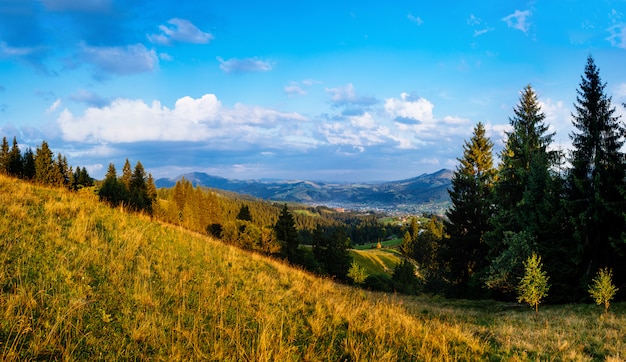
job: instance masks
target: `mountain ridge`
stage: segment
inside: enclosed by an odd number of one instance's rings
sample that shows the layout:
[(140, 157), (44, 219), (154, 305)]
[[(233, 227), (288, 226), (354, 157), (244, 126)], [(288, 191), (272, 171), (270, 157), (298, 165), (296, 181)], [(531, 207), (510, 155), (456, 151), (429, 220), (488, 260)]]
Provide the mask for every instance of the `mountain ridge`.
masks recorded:
[(358, 209), (378, 209), (402, 211), (418, 211), (439, 212), (448, 207), (450, 202), (448, 191), (451, 185), (452, 171), (448, 169), (442, 169), (433, 173), (425, 173), (415, 177), (396, 181), (366, 182), (335, 182), (300, 180), (244, 180), (230, 179), (201, 172), (193, 172), (182, 174), (175, 178), (160, 178), (155, 181), (156, 186), (160, 188), (172, 187), (183, 178), (191, 182), (194, 186), (198, 186), (234, 192), (272, 201), (297, 202), (301, 203)]

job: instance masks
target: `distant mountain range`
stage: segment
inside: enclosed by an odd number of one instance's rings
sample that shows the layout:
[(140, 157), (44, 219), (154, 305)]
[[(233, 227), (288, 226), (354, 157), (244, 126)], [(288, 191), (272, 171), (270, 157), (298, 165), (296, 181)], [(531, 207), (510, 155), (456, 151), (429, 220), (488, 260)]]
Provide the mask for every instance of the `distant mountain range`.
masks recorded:
[(376, 209), (406, 211), (419, 211), (438, 212), (448, 207), (450, 202), (449, 196), (447, 191), (451, 184), (452, 170), (443, 169), (431, 174), (425, 174), (405, 180), (385, 182), (359, 183), (347, 183), (293, 180), (240, 180), (228, 179), (199, 172), (194, 172), (181, 175), (175, 178), (163, 178), (156, 180), (156, 187), (165, 188), (173, 187), (178, 180), (184, 178), (194, 185), (246, 194), (263, 199), (276, 201), (295, 202), (316, 205), (323, 205), (356, 209)]

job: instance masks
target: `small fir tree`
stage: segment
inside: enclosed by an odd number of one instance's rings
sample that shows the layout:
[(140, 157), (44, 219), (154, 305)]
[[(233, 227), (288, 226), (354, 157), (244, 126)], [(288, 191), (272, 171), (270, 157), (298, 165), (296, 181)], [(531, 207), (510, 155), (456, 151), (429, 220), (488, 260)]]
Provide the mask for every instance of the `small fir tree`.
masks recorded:
[(524, 262), (525, 272), (524, 278), (523, 276), (518, 287), (518, 294), (519, 292), (518, 302), (525, 302), (535, 309), (535, 314), (538, 315), (538, 306), (543, 298), (547, 297), (548, 291), (550, 287), (548, 283), (549, 278), (546, 273), (542, 268), (541, 257), (534, 253)]
[(369, 275), (368, 274), (365, 268), (357, 263), (356, 261), (352, 261), (350, 268), (348, 272), (348, 276), (352, 279), (354, 283), (360, 285), (365, 283), (365, 281)]
[(589, 287), (589, 292), (591, 296), (595, 301), (597, 305), (603, 304), (605, 308), (605, 314), (608, 314), (608, 310), (611, 301), (618, 290), (618, 288), (613, 284), (612, 279), (612, 270), (606, 267), (599, 270)]

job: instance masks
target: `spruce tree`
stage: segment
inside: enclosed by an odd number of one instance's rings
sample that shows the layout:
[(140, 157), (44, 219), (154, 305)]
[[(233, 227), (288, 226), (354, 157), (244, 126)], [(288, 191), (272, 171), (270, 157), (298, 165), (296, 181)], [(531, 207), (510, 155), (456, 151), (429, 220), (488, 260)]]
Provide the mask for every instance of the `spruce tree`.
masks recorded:
[(558, 153), (549, 149), (554, 134), (550, 132), (536, 94), (529, 84), (522, 90), (518, 105), (514, 109), (514, 115), (510, 120), (512, 131), (508, 132), (505, 147), (500, 156), (501, 160), (494, 189), (494, 199), (495, 210), (490, 222), (492, 228), (486, 236), (489, 247), (489, 258), (491, 262), (485, 277), (485, 282), (490, 288), (503, 292), (510, 291), (516, 283), (515, 271), (521, 269), (522, 263), (529, 255), (530, 250), (538, 250), (556, 263), (547, 267), (552, 271), (559, 268), (553, 255), (570, 261), (568, 245), (561, 245), (564, 239), (568, 240), (564, 230), (564, 219), (561, 202), (561, 183), (558, 175), (553, 171), (559, 159)]
[(125, 162), (122, 169), (122, 175), (120, 176), (120, 180), (129, 192), (131, 189), (131, 180), (133, 176), (133, 171), (129, 160), (126, 158)]
[(242, 205), (238, 213), (236, 218), (237, 220), (252, 221), (252, 217), (248, 206), (246, 205)]
[(8, 174), (8, 164), (10, 147), (6, 137), (7, 136), (3, 137), (2, 142), (0, 149), (0, 173), (3, 174)]
[(615, 109), (611, 104), (611, 98), (604, 93), (606, 86), (601, 80), (599, 70), (589, 55), (577, 94), (577, 99), (574, 105), (576, 111), (572, 114), (573, 124), (576, 129), (571, 135), (573, 148), (570, 161), (572, 166), (568, 176), (569, 203), (568, 208), (571, 212), (571, 221), (575, 229), (575, 238), (583, 252), (581, 284), (585, 285), (590, 278), (589, 272), (603, 266), (613, 267), (618, 284), (626, 281), (626, 267), (623, 262), (623, 258), (626, 253), (626, 246), (623, 235), (626, 230), (624, 219), (626, 208), (624, 195), (626, 171), (624, 154), (621, 150), (624, 143), (624, 125), (615, 114)]
[(130, 203), (133, 208), (138, 211), (145, 211), (151, 214), (152, 210), (151, 205), (153, 201), (149, 199), (148, 188), (146, 181), (146, 175), (145, 170), (140, 161), (137, 161), (136, 165), (130, 179), (129, 187)]
[(35, 157), (33, 152), (31, 148), (29, 147), (25, 152), (23, 158), (23, 175), (22, 177), (27, 180), (31, 180), (35, 177), (36, 173), (35, 162)]
[(37, 147), (34, 159), (35, 161), (35, 181), (41, 184), (48, 185), (53, 185), (55, 180), (54, 173), (54, 163), (53, 154), (48, 145), (46, 141), (42, 141), (41, 147)]
[(292, 214), (289, 210), (286, 204), (285, 204), (281, 211), (278, 219), (274, 227), (274, 230), (276, 234), (276, 239), (281, 243), (281, 255), (291, 262), (297, 262), (297, 252), (299, 244), (298, 235), (295, 224), (295, 221)]
[(116, 169), (113, 163), (110, 163), (108, 167), (107, 173), (103, 182), (98, 192), (100, 200), (108, 202), (111, 206), (115, 207), (119, 205), (127, 202), (128, 198), (128, 193), (126, 188), (122, 182), (117, 178)]
[(473, 135), (470, 140), (465, 142), (463, 148), (463, 157), (458, 159), (460, 163), (452, 177), (449, 193), (452, 205), (446, 213), (445, 229), (450, 238), (445, 241), (448, 245), (451, 272), (451, 276), (455, 284), (462, 286), (468, 282), (470, 278), (485, 268), (487, 262), (486, 255), (488, 250), (484, 240), (484, 235), (489, 229), (488, 221), (492, 214), (493, 185), (496, 172), (493, 164), (492, 143), (486, 136), (484, 125), (479, 122), (474, 129)]
[(16, 137), (14, 137), (12, 147), (8, 154), (7, 165), (7, 171), (9, 175), (16, 177), (22, 177), (23, 171), (23, 161), (20, 149), (17, 142)]

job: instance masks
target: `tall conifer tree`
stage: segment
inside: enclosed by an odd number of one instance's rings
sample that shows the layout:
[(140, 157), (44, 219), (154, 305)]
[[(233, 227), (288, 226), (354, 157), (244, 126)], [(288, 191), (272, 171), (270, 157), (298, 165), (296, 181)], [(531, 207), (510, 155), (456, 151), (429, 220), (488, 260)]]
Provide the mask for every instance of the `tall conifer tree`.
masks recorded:
[[(496, 208), (494, 215), (490, 222), (492, 227), (486, 238), (490, 248), (490, 257), (492, 261), (486, 277), (487, 285), (492, 289), (503, 291), (512, 291), (523, 271), (522, 262), (535, 250), (549, 247), (554, 242), (553, 238), (561, 226), (559, 220), (552, 217), (560, 207), (558, 185), (551, 170), (558, 160), (557, 153), (549, 150), (554, 134), (548, 132), (549, 126), (544, 123), (545, 115), (542, 111), (536, 94), (529, 84), (521, 93), (518, 105), (514, 109), (514, 116), (509, 120), (513, 130), (507, 133), (507, 140), (503, 151), (494, 190), (494, 204)], [(558, 239), (564, 235), (556, 235)], [(545, 236), (549, 232), (551, 236)]]
[(493, 144), (485, 134), (485, 129), (483, 124), (479, 122), (474, 129), (473, 135), (470, 140), (465, 142), (463, 148), (463, 157), (458, 159), (460, 163), (452, 177), (449, 193), (453, 205), (446, 213), (445, 229), (450, 238), (446, 241), (448, 245), (451, 273), (455, 284), (465, 284), (476, 273), (482, 270), (486, 264), (486, 255), (488, 250), (483, 238), (489, 227), (488, 221), (493, 211), (492, 200), (494, 179), (496, 172), (493, 163), (493, 156), (492, 152)]
[(291, 262), (297, 262), (297, 252), (299, 244), (298, 236), (293, 215), (289, 210), (286, 204), (285, 204), (274, 227), (274, 230), (276, 234), (276, 238), (281, 244), (281, 252), (285, 258)]
[(595, 64), (593, 58), (589, 55), (577, 94), (577, 100), (574, 105), (573, 124), (577, 130), (571, 134), (573, 149), (570, 160), (572, 167), (568, 176), (569, 200), (569, 209), (572, 213), (571, 220), (575, 228), (575, 237), (583, 251), (583, 273), (581, 283), (585, 285), (590, 278), (590, 273), (601, 267), (609, 266), (614, 268), (616, 281), (622, 284), (626, 279), (626, 270), (623, 259), (626, 254), (626, 245), (623, 237), (626, 227), (623, 216), (626, 210), (624, 193), (626, 171), (625, 156), (621, 150), (624, 143), (624, 125), (615, 114), (615, 109), (611, 104), (611, 98), (604, 93), (606, 84), (602, 82), (598, 68)]
[(50, 185), (54, 184), (54, 163), (53, 154), (48, 145), (46, 141), (42, 141), (41, 147), (37, 147), (35, 155), (35, 181), (46, 185)]

